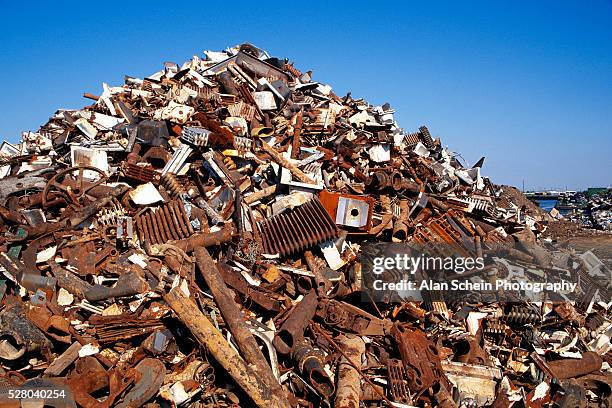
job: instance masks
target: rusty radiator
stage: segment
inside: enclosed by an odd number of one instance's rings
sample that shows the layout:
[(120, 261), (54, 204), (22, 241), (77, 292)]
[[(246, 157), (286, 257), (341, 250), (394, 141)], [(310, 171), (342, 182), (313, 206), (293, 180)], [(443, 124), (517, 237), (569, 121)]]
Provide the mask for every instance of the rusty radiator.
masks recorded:
[(454, 248), (457, 254), (467, 256), (475, 251), (473, 244), (473, 237), (474, 233), (460, 216), (449, 209), (447, 213), (433, 218), (416, 228), (413, 237), (413, 241), (423, 245), (432, 249), (434, 253), (438, 253), (442, 255), (449, 255), (448, 251)]
[(136, 216), (136, 221), (140, 239), (151, 244), (158, 244), (190, 237), (194, 232), (183, 205), (178, 201), (171, 201), (159, 207), (144, 214)]
[(160, 173), (158, 172), (149, 165), (147, 166), (140, 166), (131, 163), (123, 162), (121, 168), (125, 177), (129, 179), (134, 180), (140, 181), (144, 183), (151, 182), (155, 183), (159, 183), (160, 177)]
[(336, 225), (322, 205), (317, 197), (308, 202), (284, 213), (274, 216), (257, 224), (263, 241), (264, 252), (270, 254), (278, 253), (282, 256), (288, 256), (338, 236), (338, 230)]

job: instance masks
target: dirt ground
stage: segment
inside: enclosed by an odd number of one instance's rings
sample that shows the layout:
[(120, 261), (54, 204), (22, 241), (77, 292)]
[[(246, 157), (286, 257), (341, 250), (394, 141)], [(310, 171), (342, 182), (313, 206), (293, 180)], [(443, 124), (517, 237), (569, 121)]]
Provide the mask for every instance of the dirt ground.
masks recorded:
[(586, 229), (575, 223), (568, 221), (555, 221), (549, 223), (546, 231), (542, 234), (541, 238), (549, 238), (559, 246), (572, 248), (579, 252), (584, 252), (590, 250), (603, 262), (612, 270), (612, 233), (590, 229)]

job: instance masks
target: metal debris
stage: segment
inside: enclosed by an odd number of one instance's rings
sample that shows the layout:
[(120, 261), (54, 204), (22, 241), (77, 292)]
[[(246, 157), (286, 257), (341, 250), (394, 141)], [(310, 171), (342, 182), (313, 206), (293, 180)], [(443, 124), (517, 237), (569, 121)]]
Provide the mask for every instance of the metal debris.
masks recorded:
[[(0, 406), (15, 406), (14, 391), (39, 391), (40, 406), (121, 407), (340, 407), (609, 406), (612, 400), (611, 361), (610, 270), (593, 252), (578, 253), (539, 239), (547, 227), (547, 217), (512, 187), (495, 185), (481, 174), (484, 158), (470, 168), (423, 125), (408, 133), (396, 124), (390, 104), (374, 106), (348, 95), (341, 97), (287, 60), (274, 57), (248, 43), (218, 53), (209, 51), (182, 64), (164, 63), (163, 69), (144, 79), (126, 77), (124, 86), (104, 86), (101, 95), (84, 95), (95, 102), (79, 110), (59, 110), (37, 132), (24, 132), (20, 144), (3, 143), (0, 151)], [(398, 256), (416, 250), (449, 258), (480, 257), (484, 262), (478, 274), (455, 263), (451, 271), (419, 266), (410, 272), (387, 269), (379, 274), (391, 283), (412, 275), (444, 283), (460, 277), (488, 282), (502, 278), (515, 284), (541, 280), (577, 282), (572, 294), (529, 299), (522, 290), (445, 291), (436, 287), (414, 291), (391, 288), (374, 297), (367, 286), (377, 274), (366, 267), (373, 256)], [(595, 218), (609, 210), (608, 202), (592, 213)]]

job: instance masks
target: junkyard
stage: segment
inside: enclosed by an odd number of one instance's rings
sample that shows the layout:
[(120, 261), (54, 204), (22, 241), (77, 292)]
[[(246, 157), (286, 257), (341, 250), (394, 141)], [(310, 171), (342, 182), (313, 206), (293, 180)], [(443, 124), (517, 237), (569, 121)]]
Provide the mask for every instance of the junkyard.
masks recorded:
[[(84, 93), (87, 105), (81, 109), (58, 109), (39, 130), (23, 132), (20, 143), (3, 142), (0, 153), (0, 407), (338, 407), (609, 407), (612, 403), (610, 291), (612, 258), (608, 195), (594, 198), (589, 223), (575, 219), (556, 220), (514, 188), (486, 178), (486, 158), (468, 166), (427, 123), (396, 124), (391, 104), (373, 105), (350, 93), (342, 97), (308, 71), (307, 61), (291, 61), (246, 43), (220, 51), (208, 51), (181, 64), (164, 61), (159, 71), (143, 78), (125, 76), (124, 85), (103, 84), (99, 94)], [(443, 256), (484, 259), (480, 274), (465, 272), (462, 277), (474, 280), (575, 282), (571, 293), (510, 293), (505, 290), (448, 292), (424, 289), (414, 298), (389, 289), (379, 297), (371, 295), (371, 258), (392, 250), (394, 244)], [(446, 282), (457, 278), (457, 274), (437, 271), (436, 278)], [(391, 271), (389, 281), (405, 279)]]

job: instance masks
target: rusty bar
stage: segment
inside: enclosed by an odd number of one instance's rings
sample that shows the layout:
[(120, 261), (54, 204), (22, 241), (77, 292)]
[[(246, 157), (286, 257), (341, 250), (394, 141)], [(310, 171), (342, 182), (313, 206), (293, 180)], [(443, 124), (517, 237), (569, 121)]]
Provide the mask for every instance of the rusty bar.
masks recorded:
[(283, 157), (279, 152), (265, 142), (266, 141), (261, 140), (261, 145), (263, 150), (275, 161), (281, 166), (286, 168), (301, 182), (309, 184), (313, 184), (317, 183), (296, 166)]
[(603, 361), (602, 357), (597, 353), (588, 351), (582, 354), (580, 359), (569, 358), (546, 362), (558, 379), (562, 380), (582, 376), (601, 369)]
[(183, 293), (180, 288), (176, 287), (164, 295), (164, 299), (174, 311), (181, 322), (187, 327), (202, 346), (206, 347), (211, 354), (253, 401), (258, 408), (289, 408), (288, 404), (275, 396), (270, 389), (230, 346), (222, 335), (200, 311), (196, 304)]
[(206, 233), (197, 233), (187, 238), (170, 242), (173, 245), (188, 253), (193, 251), (197, 247), (208, 247), (221, 244), (230, 241), (234, 234), (234, 228), (232, 224), (227, 224), (218, 231)]
[(361, 337), (357, 336), (349, 336), (343, 335), (338, 338), (338, 343), (344, 350), (352, 365), (348, 363), (347, 358), (343, 356), (338, 365), (337, 390), (334, 403), (334, 408), (356, 408), (360, 406), (361, 388), (361, 380), (358, 372), (353, 366), (361, 366), (362, 362), (362, 357), (365, 352), (365, 343)]
[(195, 259), (200, 274), (204, 279), (210, 290), (216, 303), (236, 342), (241, 353), (245, 360), (251, 367), (258, 377), (262, 379), (279, 398), (284, 397), (284, 392), (272, 372), (272, 371), (251, 332), (245, 323), (244, 318), (239, 306), (232, 297), (232, 292), (225, 283), (221, 274), (216, 264), (208, 252), (205, 247), (199, 247), (194, 250)]
[(292, 350), (297, 342), (303, 335), (305, 329), (315, 314), (318, 303), (318, 298), (315, 291), (311, 291), (310, 293), (303, 297), (301, 301), (295, 306), (275, 335), (273, 342), (276, 349), (283, 354), (289, 354)]

